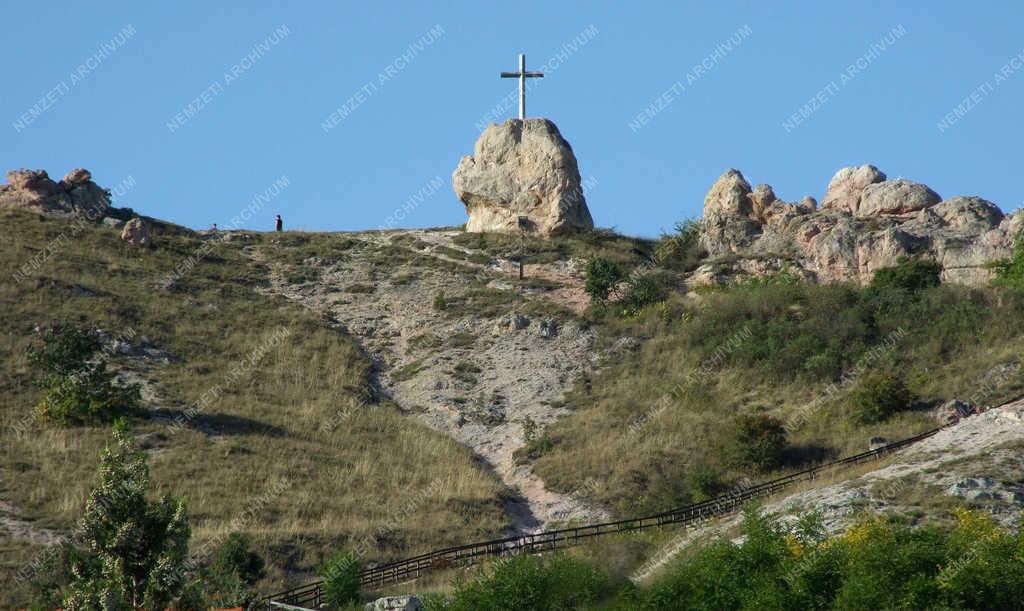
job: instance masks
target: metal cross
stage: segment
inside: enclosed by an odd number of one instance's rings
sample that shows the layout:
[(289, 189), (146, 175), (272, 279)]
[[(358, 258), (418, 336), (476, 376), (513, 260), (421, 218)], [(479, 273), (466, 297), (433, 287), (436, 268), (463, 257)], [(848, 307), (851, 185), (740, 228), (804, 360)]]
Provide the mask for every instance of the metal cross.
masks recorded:
[(519, 54), (519, 70), (516, 72), (500, 72), (501, 78), (519, 78), (519, 120), (525, 119), (525, 92), (526, 88), (525, 83), (525, 78), (540, 78), (545, 75), (541, 72), (527, 72), (525, 66), (525, 54)]

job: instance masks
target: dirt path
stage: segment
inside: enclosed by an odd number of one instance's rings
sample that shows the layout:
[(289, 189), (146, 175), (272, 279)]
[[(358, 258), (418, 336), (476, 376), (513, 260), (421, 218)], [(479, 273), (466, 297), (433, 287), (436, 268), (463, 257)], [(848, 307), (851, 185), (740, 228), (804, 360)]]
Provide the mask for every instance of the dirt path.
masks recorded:
[[(513, 454), (525, 445), (526, 430), (536, 433), (568, 412), (555, 405), (579, 374), (593, 366), (592, 334), (567, 316), (526, 316), (510, 313), (503, 307), (442, 308), (435, 304), (437, 294), (457, 301), (476, 291), (480, 300), (496, 299), (522, 305), (529, 299), (542, 298), (557, 301), (579, 281), (554, 269), (534, 269), (530, 272), (564, 284), (539, 296), (521, 293), (502, 277), (508, 262), (470, 263), (458, 253), (471, 253), (453, 243), (454, 232), (412, 230), (399, 232), (338, 234), (338, 238), (358, 241), (339, 262), (309, 260), (302, 265), (319, 268), (319, 281), (290, 284), (285, 267), (271, 263), (271, 290), (332, 318), (359, 341), (376, 364), (380, 391), (406, 412), (472, 449), (509, 488), (510, 498), (505, 502), (513, 533), (528, 533), (568, 520), (590, 521), (608, 517), (583, 501), (548, 490), (528, 466), (517, 464)], [(396, 247), (418, 254), (418, 263), (381, 264), (382, 252)], [(579, 304), (562, 303), (567, 309)]]

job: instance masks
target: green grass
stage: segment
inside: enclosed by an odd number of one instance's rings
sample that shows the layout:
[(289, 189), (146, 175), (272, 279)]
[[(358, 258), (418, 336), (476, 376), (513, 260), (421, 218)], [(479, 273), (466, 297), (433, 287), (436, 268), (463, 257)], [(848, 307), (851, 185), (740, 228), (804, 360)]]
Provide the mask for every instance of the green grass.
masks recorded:
[(901, 377), (915, 394), (924, 398), (963, 398), (979, 404), (998, 404), (1023, 392), (1024, 376), (1018, 366), (1002, 376), (990, 373), (999, 365), (1019, 361), (1024, 342), (1023, 298), (1016, 293), (951, 286), (930, 287), (912, 295), (896, 290), (866, 290), (844, 285), (818, 286), (782, 279), (752, 282), (687, 298), (677, 296), (632, 318), (595, 314), (594, 324), (607, 346), (623, 335), (646, 338), (640, 350), (610, 359), (604, 367), (583, 376), (566, 398), (565, 405), (575, 413), (546, 429), (544, 446), (530, 447), (526, 454), (536, 456), (535, 469), (551, 489), (572, 491), (583, 473), (594, 479), (593, 496), (620, 515), (663, 509), (699, 499), (709, 476), (726, 488), (732, 483), (771, 476), (757, 468), (742, 469), (726, 461), (724, 449), (733, 445), (732, 425), (740, 414), (765, 414), (780, 418), (788, 430), (788, 446), (780, 473), (834, 456), (864, 451), (871, 435), (897, 440), (935, 425), (919, 408), (864, 426), (852, 421), (848, 397), (866, 371), (889, 371)]
[[(12, 229), (0, 252), (3, 270), (15, 270), (51, 243), (60, 247), (27, 281), (0, 281), (0, 299), (6, 331), (0, 338), (0, 414), (5, 422), (0, 435), (0, 498), (19, 507), (25, 521), (69, 533), (81, 514), (107, 427), (54, 428), (37, 423), (32, 414), (40, 395), (25, 355), (35, 326), (63, 320), (99, 327), (120, 335), (133, 330), (179, 358), (165, 365), (116, 357), (111, 364), (135, 369), (157, 389), (161, 411), (131, 420), (132, 432), (151, 440), (153, 480), (157, 489), (186, 497), (193, 531), (192, 551), (201, 555), (233, 530), (246, 532), (269, 563), (263, 590), (304, 582), (324, 557), (344, 547), (364, 549), (367, 562), (408, 555), (431, 547), (491, 536), (505, 525), (498, 481), (475, 464), (470, 453), (450, 439), (400, 415), (393, 405), (378, 401), (371, 391), (371, 364), (350, 338), (325, 326), (312, 312), (258, 290), (267, 284), (267, 269), (251, 260), (243, 250), (254, 243), (219, 242), (168, 290), (159, 288), (173, 270), (205, 244), (186, 234), (157, 234), (155, 251), (127, 247), (112, 230), (90, 227), (70, 239), (54, 242), (69, 228), (66, 221), (4, 210), (0, 222)], [(257, 235), (256, 246), (286, 251), (295, 261), (327, 254), (342, 256), (358, 242), (328, 234)], [(26, 585), (12, 577), (16, 570), (45, 551), (42, 546), (4, 539), (0, 578), (4, 584), (0, 607), (25, 604)], [(189, 426), (178, 426), (151, 416), (173, 417), (201, 405)]]
[(602, 257), (622, 263), (630, 268), (651, 260), (655, 241), (619, 235), (610, 230), (599, 229), (572, 235), (542, 238), (532, 234), (523, 239), (519, 235), (505, 234), (464, 233), (455, 237), (454, 242), (461, 247), (474, 249), (495, 258), (517, 259), (522, 251), (525, 255), (525, 263), (549, 263), (574, 257), (587, 258)]

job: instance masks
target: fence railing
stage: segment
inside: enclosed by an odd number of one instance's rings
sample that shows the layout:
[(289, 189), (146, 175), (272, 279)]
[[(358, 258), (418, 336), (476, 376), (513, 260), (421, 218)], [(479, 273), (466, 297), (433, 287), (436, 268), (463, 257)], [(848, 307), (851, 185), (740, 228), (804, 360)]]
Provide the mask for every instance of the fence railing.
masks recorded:
[[(953, 424), (943, 426), (885, 446), (824, 464), (701, 502), (681, 507), (657, 514), (509, 537), (436, 550), (409, 558), (380, 564), (361, 570), (360, 579), (362, 588), (373, 588), (413, 579), (429, 571), (468, 566), (483, 559), (527, 553), (538, 553), (570, 547), (588, 539), (611, 534), (631, 532), (669, 525), (695, 525), (711, 519), (733, 513), (751, 500), (769, 496), (795, 483), (814, 480), (818, 475), (833, 468), (876, 460), (934, 435)], [(322, 602), (322, 581), (281, 592), (263, 599), (262, 604), (278, 603), (317, 606)]]

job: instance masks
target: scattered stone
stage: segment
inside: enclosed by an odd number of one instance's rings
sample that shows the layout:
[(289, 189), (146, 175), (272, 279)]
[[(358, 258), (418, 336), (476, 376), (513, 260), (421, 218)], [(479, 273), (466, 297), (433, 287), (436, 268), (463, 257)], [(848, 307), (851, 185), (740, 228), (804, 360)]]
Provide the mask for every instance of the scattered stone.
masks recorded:
[(123, 220), (108, 216), (103, 218), (101, 222), (105, 226), (109, 227), (116, 230), (121, 228), (126, 224)]
[(1024, 504), (1024, 492), (1019, 486), (1013, 487), (1007, 486), (987, 477), (966, 477), (959, 480), (947, 489), (948, 494), (976, 502), (991, 502), (996, 501), (1020, 506)]
[(576, 159), (571, 147), (551, 120), (537, 118), (523, 120), (511, 119), (501, 124), (491, 124), (479, 137), (474, 147), (474, 154), (462, 158), (452, 176), (452, 183), (456, 194), (465, 206), (469, 219), (465, 227), (468, 232), (520, 233), (519, 217), (526, 217), (530, 225), (527, 229), (545, 235), (592, 229), (594, 224), (585, 200)]
[(885, 447), (888, 443), (887, 439), (882, 437), (875, 436), (869, 439), (869, 450), (872, 451)]
[(958, 421), (962, 418), (968, 417), (976, 412), (974, 406), (967, 402), (957, 399), (952, 399), (942, 404), (938, 407), (932, 410), (930, 414), (933, 419), (939, 423), (944, 424)]
[(381, 598), (371, 603), (365, 604), (365, 611), (420, 611), (424, 608), (420, 599), (415, 596), (398, 596)]
[(121, 240), (129, 243), (135, 246), (151, 246), (152, 242), (148, 225), (140, 217), (135, 217), (126, 223), (122, 229)]
[(538, 326), (538, 334), (543, 338), (550, 339), (555, 337), (558, 335), (559, 327), (558, 321), (551, 319), (541, 320)]

